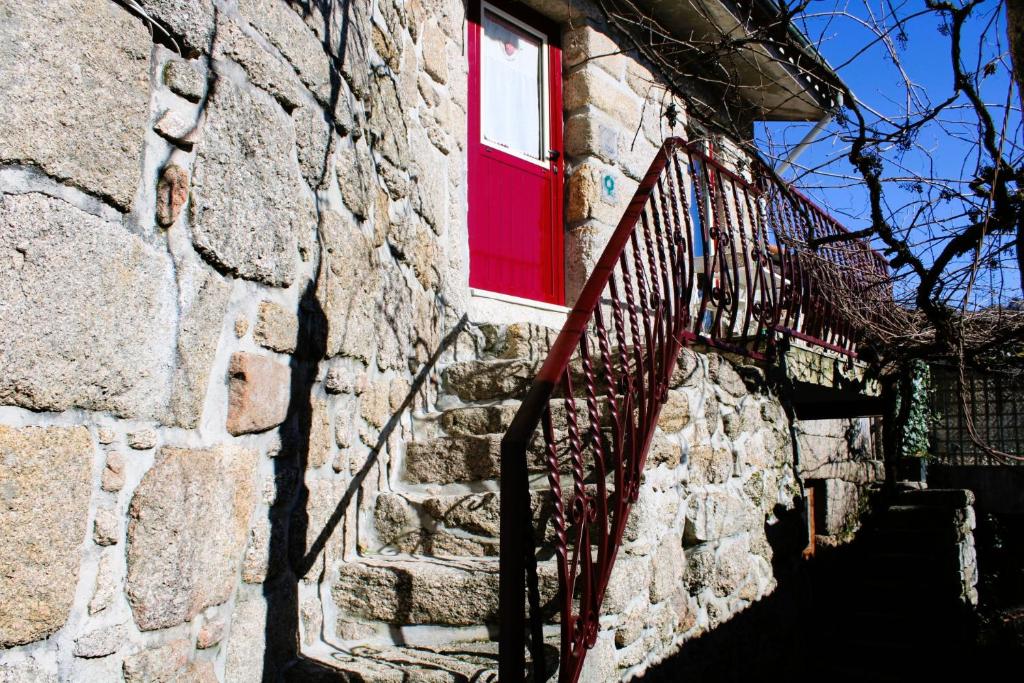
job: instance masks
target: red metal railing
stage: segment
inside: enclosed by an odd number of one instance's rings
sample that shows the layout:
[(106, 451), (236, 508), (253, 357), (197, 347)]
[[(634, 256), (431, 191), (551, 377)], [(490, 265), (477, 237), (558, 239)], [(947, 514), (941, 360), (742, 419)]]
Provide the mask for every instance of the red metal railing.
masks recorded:
[[(680, 139), (669, 139), (659, 151), (593, 271), (502, 442), (501, 478), (500, 679), (517, 681), (524, 676), (527, 626), (526, 603), (531, 605), (529, 627), (536, 681), (545, 680), (541, 616), (538, 609), (536, 554), (532, 530), (528, 473), (532, 466), (546, 470), (553, 508), (551, 523), (559, 586), (559, 681), (575, 681), (598, 634), (600, 609), (631, 508), (636, 500), (648, 450), (682, 345), (697, 341), (765, 360), (778, 336), (791, 336), (853, 357), (859, 335), (855, 316), (846, 316), (843, 302), (856, 295), (861, 301), (885, 296), (885, 263), (862, 242), (833, 243), (814, 250), (807, 241), (844, 230), (804, 196), (760, 173), (752, 181), (712, 160)], [(529, 462), (528, 448), (540, 426), (545, 462)]]

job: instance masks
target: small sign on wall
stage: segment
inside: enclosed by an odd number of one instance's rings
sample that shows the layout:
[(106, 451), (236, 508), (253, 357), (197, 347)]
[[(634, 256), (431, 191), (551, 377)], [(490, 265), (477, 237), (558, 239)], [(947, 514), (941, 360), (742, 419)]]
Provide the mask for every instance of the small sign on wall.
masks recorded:
[(601, 124), (598, 129), (599, 135), (599, 144), (600, 152), (604, 157), (610, 161), (616, 161), (618, 156), (618, 133), (614, 128)]
[(601, 172), (600, 180), (601, 196), (604, 201), (614, 204), (617, 200), (617, 182), (615, 177), (612, 172), (608, 171)]

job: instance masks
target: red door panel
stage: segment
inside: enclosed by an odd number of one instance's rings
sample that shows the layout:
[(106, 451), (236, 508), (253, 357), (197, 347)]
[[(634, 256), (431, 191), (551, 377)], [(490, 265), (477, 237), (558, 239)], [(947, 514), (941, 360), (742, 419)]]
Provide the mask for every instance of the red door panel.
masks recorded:
[[(556, 29), (537, 17), (480, 2), (473, 9), (469, 26), (469, 118), (468, 133), (470, 285), (476, 288), (556, 304), (564, 302), (562, 222), (562, 170), (561, 68)], [(536, 82), (530, 82), (531, 67), (537, 71)]]

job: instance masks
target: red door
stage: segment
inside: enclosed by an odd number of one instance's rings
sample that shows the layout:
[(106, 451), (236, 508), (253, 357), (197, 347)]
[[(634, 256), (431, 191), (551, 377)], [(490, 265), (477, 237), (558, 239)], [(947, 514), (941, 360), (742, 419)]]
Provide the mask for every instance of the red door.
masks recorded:
[(469, 109), (468, 133), (470, 285), (475, 288), (555, 304), (563, 304), (562, 177), (561, 57), (556, 26), (517, 7), (516, 11), (486, 2), (475, 2), (471, 12), (468, 34), (469, 48)]

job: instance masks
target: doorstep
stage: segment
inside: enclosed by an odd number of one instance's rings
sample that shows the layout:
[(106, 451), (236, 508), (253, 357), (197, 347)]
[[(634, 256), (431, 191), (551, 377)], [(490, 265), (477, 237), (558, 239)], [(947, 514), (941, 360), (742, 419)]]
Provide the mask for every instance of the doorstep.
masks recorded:
[(523, 323), (530, 323), (558, 330), (562, 328), (571, 309), (566, 307), (483, 290), (472, 287), (469, 309), (470, 319), (476, 323), (504, 324)]

